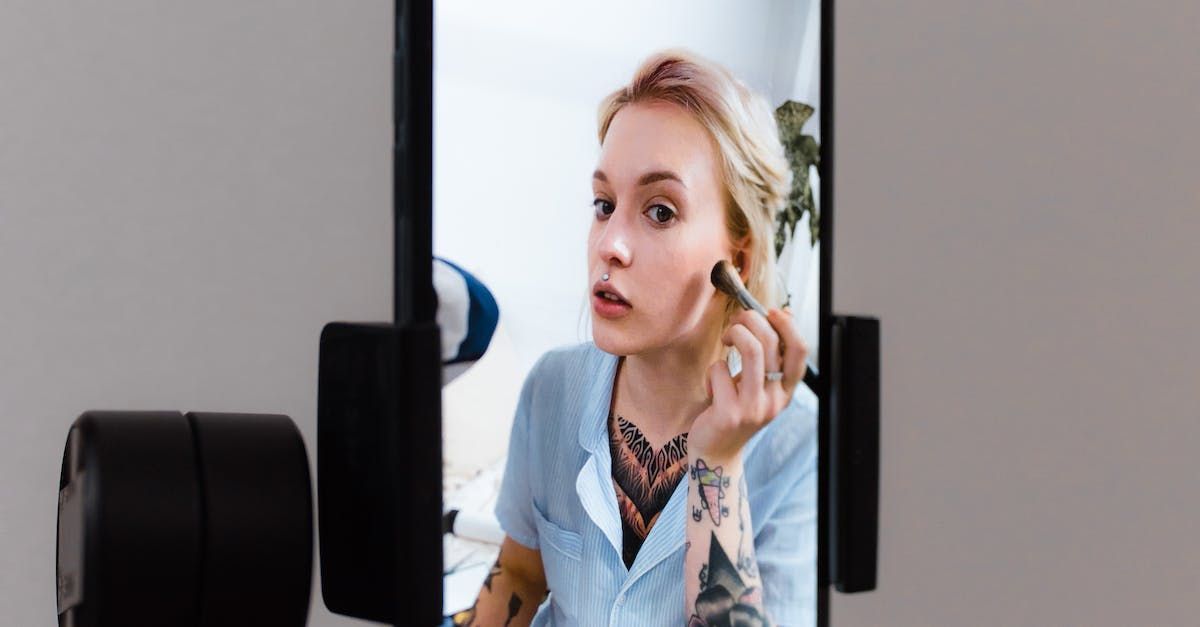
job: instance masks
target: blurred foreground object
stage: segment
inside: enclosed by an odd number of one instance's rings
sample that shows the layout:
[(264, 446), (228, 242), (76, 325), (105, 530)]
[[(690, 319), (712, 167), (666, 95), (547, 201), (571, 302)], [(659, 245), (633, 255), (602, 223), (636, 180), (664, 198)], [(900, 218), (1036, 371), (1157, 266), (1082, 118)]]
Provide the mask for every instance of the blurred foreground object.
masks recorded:
[(58, 625), (66, 627), (216, 626), (220, 625), (303, 626), (308, 618), (312, 570), (312, 494), (307, 456), (302, 437), (289, 417), (278, 415), (149, 411), (87, 411), (69, 429), (61, 470), (58, 515), (57, 566)]

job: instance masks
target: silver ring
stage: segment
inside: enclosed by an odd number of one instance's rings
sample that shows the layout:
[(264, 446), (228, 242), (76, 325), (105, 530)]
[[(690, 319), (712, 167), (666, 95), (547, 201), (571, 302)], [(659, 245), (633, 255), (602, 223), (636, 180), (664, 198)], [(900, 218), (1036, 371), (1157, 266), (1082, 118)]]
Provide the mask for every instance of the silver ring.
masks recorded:
[(774, 371), (765, 373), (765, 379), (768, 381), (780, 381), (783, 377), (784, 374), (783, 371)]
[(601, 279), (607, 281), (609, 278), (609, 274), (607, 273), (605, 273)]

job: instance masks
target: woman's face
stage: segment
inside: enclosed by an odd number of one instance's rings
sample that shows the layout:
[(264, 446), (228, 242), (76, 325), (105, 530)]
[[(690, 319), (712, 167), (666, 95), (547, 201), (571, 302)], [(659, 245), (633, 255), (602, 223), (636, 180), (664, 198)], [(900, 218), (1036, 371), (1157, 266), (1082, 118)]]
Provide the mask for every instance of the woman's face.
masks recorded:
[[(706, 349), (705, 343), (714, 343), (726, 301), (710, 283), (710, 270), (719, 259), (731, 259), (732, 248), (725, 222), (724, 195), (715, 141), (698, 121), (677, 105), (658, 102), (626, 105), (615, 115), (605, 138), (593, 180), (594, 214), (587, 243), (594, 343), (610, 354), (626, 355), (668, 346), (686, 346), (698, 350)], [(604, 274), (609, 273), (608, 284), (628, 305), (610, 302), (597, 294)]]

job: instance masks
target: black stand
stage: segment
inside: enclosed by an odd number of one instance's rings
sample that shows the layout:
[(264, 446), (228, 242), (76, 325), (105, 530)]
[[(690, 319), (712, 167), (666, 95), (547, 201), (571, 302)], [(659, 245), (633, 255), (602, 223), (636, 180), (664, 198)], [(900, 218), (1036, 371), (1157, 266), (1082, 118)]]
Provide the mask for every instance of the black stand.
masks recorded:
[(876, 577), (878, 523), (879, 449), (880, 330), (878, 318), (834, 315), (832, 332), (832, 377), (830, 383), (830, 494), (827, 548), (830, 561), (830, 581), (843, 594), (875, 590)]
[(397, 0), (394, 69), (394, 319), (392, 323), (329, 323), (321, 334), (318, 401), (318, 492), (322, 597), (331, 612), (398, 625), (437, 625), (442, 623), (441, 341), (436, 319), (436, 294), (432, 284), (432, 0)]

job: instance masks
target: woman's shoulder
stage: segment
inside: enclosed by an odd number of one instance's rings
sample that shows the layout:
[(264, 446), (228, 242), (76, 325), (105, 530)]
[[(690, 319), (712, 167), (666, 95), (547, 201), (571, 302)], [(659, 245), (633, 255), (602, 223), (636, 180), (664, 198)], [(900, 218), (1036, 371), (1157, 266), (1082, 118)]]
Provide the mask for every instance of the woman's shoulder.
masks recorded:
[(590, 408), (597, 397), (602, 396), (612, 373), (616, 357), (604, 352), (589, 341), (575, 344), (557, 346), (545, 351), (534, 363), (526, 375), (522, 395), (540, 411), (559, 413), (567, 410), (573, 415)]
[(537, 359), (527, 375), (527, 382), (534, 382), (537, 386), (563, 390), (585, 384), (596, 383), (605, 361), (615, 358), (594, 345), (593, 341), (562, 345), (548, 349)]
[(591, 341), (590, 341), (555, 346), (545, 351), (537, 360), (537, 364), (567, 365), (582, 362), (595, 357), (597, 353), (605, 354)]
[(611, 364), (606, 358), (616, 359), (597, 348), (592, 342), (558, 346), (545, 351), (535, 362), (526, 376), (521, 403), (526, 411), (530, 438), (551, 450), (562, 452), (577, 450), (560, 444), (580, 440), (585, 418), (593, 417), (603, 410), (603, 392), (606, 387), (605, 372), (611, 372)]

